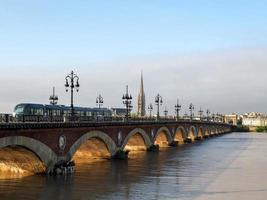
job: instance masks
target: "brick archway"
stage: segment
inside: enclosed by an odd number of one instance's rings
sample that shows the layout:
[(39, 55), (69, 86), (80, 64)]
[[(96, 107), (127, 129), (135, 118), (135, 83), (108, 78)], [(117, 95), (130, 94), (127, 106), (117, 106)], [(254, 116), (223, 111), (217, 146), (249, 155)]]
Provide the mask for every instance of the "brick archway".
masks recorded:
[(105, 133), (101, 131), (90, 131), (79, 138), (71, 147), (68, 152), (66, 157), (68, 161), (71, 160), (75, 153), (80, 147), (83, 144), (88, 140), (91, 138), (96, 138), (101, 140), (102, 141), (103, 141), (111, 155), (112, 157), (116, 152), (117, 148), (115, 142)]
[(171, 133), (167, 127), (162, 127), (160, 128), (159, 128), (156, 134), (153, 139), (153, 143), (155, 143), (157, 137), (160, 133), (164, 132), (164, 133), (167, 138), (167, 140), (169, 144), (173, 142), (173, 138)]
[[(197, 136), (198, 133), (196, 127), (194, 126), (190, 126), (189, 130), (188, 128), (187, 139), (189, 137), (194, 140)], [(193, 136), (195, 138), (191, 138), (190, 136), (190, 133), (192, 130)]]
[(8, 137), (0, 138), (0, 148), (3, 148), (9, 146), (19, 146), (24, 147), (28, 149), (38, 156), (39, 159), (43, 162), (46, 167), (46, 172), (49, 173), (53, 171), (54, 167), (54, 166), (57, 162), (57, 156), (52, 149), (43, 143), (35, 139), (23, 136), (10, 136)]
[(136, 134), (140, 134), (143, 139), (145, 144), (148, 149), (152, 144), (151, 140), (148, 135), (143, 129), (139, 128), (136, 128), (134, 129), (130, 132), (129, 132), (124, 140), (124, 141), (121, 147), (122, 151), (124, 149), (131, 137), (135, 135)]
[(180, 134), (182, 134), (182, 138), (184, 141), (187, 137), (187, 134), (185, 128), (183, 126), (179, 126), (176, 130), (174, 134), (174, 140), (176, 136), (176, 134), (182, 133)]
[(205, 135), (205, 130), (201, 125), (198, 129), (197, 137), (198, 136), (204, 137)]

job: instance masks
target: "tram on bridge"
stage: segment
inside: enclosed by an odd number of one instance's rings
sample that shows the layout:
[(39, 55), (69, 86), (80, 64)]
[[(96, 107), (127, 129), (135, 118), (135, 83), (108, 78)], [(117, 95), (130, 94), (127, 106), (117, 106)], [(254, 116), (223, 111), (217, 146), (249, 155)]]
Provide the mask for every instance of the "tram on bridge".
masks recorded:
[[(40, 104), (26, 103), (22, 103), (17, 105), (16, 105), (14, 109), (13, 116), (14, 117), (19, 121), (52, 121), (50, 120), (57, 121), (65, 121), (70, 115), (70, 108), (69, 106), (61, 105), (50, 105)], [(74, 107), (75, 113), (75, 117), (78, 117), (80, 121), (107, 120), (111, 119), (112, 117), (112, 112), (110, 109), (106, 108), (98, 108), (78, 107)]]

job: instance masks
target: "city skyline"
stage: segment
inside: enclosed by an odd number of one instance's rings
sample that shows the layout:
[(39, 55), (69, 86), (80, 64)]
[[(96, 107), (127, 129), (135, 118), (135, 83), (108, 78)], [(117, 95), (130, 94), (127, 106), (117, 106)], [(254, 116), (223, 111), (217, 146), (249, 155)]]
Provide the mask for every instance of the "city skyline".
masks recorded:
[(195, 110), (209, 108), (211, 112), (228, 113), (234, 112), (243, 113), (252, 111), (267, 113), (265, 106), (267, 98), (265, 86), (267, 60), (265, 56), (267, 52), (266, 26), (267, 18), (265, 11), (267, 7), (265, 1), (224, 1), (224, 3), (207, 1), (179, 2), (169, 0), (163, 3), (159, 1), (144, 1), (129, 2), (119, 1), (100, 3), (90, 1), (77, 3), (48, 1), (44, 2), (24, 1), (1, 2), (0, 11), (2, 17), (0, 39), (1, 44), (0, 53), (1, 85), (0, 112), (11, 112), (16, 104), (24, 102), (43, 103), (49, 103), (48, 99), (54, 85), (59, 96), (59, 104), (69, 105), (69, 94), (65, 93), (64, 78), (72, 69), (81, 77), (81, 85), (80, 92), (75, 95), (75, 105), (95, 107), (95, 99), (100, 92), (104, 99), (104, 106), (123, 107), (121, 97), (127, 84), (133, 97), (133, 106), (136, 113), (139, 84), (139, 74), (142, 69), (145, 75), (146, 97), (146, 105), (153, 104), (155, 96), (160, 93), (163, 98), (164, 105), (161, 111), (167, 106), (170, 114), (174, 114), (174, 106), (178, 97), (182, 106), (181, 114), (187, 111), (191, 101), (195, 106)]

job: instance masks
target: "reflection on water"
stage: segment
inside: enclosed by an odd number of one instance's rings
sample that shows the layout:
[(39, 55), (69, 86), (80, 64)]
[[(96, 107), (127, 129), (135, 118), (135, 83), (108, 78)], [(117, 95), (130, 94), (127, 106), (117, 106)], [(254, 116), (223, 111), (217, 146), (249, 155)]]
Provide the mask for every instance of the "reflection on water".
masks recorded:
[[(176, 148), (163, 148), (159, 153), (151, 152), (141, 152), (137, 154), (132, 154), (128, 160), (100, 160), (96, 162), (77, 166), (76, 173), (68, 176), (54, 176), (37, 175), (18, 179), (0, 180), (0, 200), (6, 199), (10, 200), (15, 199), (187, 199), (193, 199), (202, 194), (206, 187), (233, 162), (248, 145), (256, 145), (251, 150), (257, 152), (257, 142), (267, 141), (267, 135), (251, 134), (247, 133), (243, 134), (234, 133), (228, 135), (180, 146)], [(261, 166), (266, 168), (267, 172), (267, 166)]]

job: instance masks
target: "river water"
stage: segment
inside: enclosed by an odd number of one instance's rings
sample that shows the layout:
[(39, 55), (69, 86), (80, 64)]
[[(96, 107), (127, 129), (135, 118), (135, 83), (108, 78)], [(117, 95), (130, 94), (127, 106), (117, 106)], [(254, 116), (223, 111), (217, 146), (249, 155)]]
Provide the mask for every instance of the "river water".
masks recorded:
[(137, 154), (124, 161), (101, 160), (96, 162), (78, 167), (76, 173), (66, 176), (54, 176), (37, 175), (16, 179), (12, 179), (0, 180), (0, 200), (25, 199), (47, 199), (51, 200), (58, 199), (62, 200), (69, 199), (79, 199), (83, 200), (92, 199), (156, 199), (207, 200), (212, 199), (216, 200), (231, 199), (240, 200), (252, 199), (255, 200), (259, 199), (266, 200), (267, 196), (267, 134), (237, 133), (230, 134), (212, 138), (191, 144), (182, 145), (176, 148), (166, 148), (157, 153), (150, 152)]

